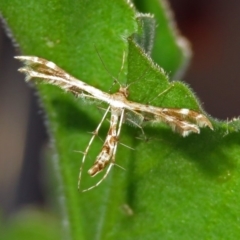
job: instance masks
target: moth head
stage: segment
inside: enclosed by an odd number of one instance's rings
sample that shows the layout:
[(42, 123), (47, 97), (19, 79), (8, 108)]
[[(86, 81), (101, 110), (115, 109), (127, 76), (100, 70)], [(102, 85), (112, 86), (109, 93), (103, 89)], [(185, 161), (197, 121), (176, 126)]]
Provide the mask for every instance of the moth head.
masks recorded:
[(120, 86), (119, 93), (123, 94), (125, 98), (127, 98), (129, 94), (128, 88), (126, 87)]

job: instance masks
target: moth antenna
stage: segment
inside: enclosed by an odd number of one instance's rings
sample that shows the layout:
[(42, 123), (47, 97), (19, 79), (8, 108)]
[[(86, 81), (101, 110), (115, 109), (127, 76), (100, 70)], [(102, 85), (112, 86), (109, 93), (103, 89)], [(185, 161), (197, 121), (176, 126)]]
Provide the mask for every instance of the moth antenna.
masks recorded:
[(113, 80), (113, 84), (110, 89), (110, 91), (112, 87), (115, 83), (119, 83), (118, 84), (120, 87), (121, 85), (118, 79), (120, 74), (122, 71), (124, 66), (125, 60), (125, 52), (123, 52), (123, 55), (121, 67), (117, 78), (113, 76), (113, 75), (109, 70), (103, 60), (95, 44), (94, 46), (99, 58), (106, 71), (109, 75), (114, 81)]
[(139, 76), (141, 77), (139, 77), (135, 80), (132, 82), (128, 84), (127, 84), (126, 88), (128, 89), (131, 85), (136, 83), (142, 79), (146, 74), (148, 70), (150, 67), (150, 66), (146, 68), (144, 72)]
[(166, 89), (160, 93), (158, 95), (148, 102), (148, 104), (149, 104), (159, 97), (167, 92), (173, 87), (174, 87), (174, 83), (170, 83), (172, 84)]

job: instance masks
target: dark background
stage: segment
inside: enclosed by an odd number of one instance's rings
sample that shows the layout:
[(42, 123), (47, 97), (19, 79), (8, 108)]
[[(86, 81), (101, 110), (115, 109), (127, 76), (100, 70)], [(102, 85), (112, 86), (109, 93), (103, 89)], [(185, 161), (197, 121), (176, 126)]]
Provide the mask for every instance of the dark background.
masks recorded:
[[(186, 74), (184, 79), (193, 89), (197, 94), (203, 104), (206, 111), (214, 117), (222, 119), (230, 119), (240, 115), (239, 103), (240, 69), (240, 0), (234, 0), (230, 1), (222, 0), (204, 0), (200, 1), (186, 0), (171, 0), (170, 3), (174, 12), (181, 33), (188, 38), (192, 45), (193, 55), (192, 61)], [(21, 65), (12, 58), (16, 53), (9, 38), (5, 34), (3, 29), (0, 25), (0, 208), (6, 216), (14, 212), (22, 206), (28, 204), (33, 204), (44, 205), (44, 196), (42, 188), (41, 179), (42, 174), (41, 167), (41, 151), (42, 147), (47, 141), (46, 131), (43, 125), (42, 115), (37, 103), (37, 99), (34, 95), (34, 91), (24, 82), (24, 76), (19, 74), (17, 70)]]

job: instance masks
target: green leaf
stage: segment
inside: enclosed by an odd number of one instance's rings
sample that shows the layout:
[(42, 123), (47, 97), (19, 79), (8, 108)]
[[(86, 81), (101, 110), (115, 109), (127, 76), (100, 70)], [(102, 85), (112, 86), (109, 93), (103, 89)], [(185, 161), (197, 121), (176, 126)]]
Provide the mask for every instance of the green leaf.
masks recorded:
[[(220, 122), (211, 118), (215, 130), (203, 129), (199, 135), (194, 134), (186, 138), (177, 135), (164, 125), (145, 126), (144, 131), (148, 139), (141, 140), (141, 130), (124, 124), (119, 141), (135, 149), (131, 150), (119, 144), (116, 162), (127, 170), (125, 172), (116, 166), (100, 186), (89, 192), (81, 193), (77, 192), (77, 180), (82, 156), (74, 150), (84, 151), (91, 137), (89, 133), (96, 128), (103, 114), (102, 108), (97, 110), (96, 103), (77, 99), (54, 86), (38, 85), (41, 100), (46, 111), (50, 132), (55, 144), (57, 156), (54, 160), (56, 174), (59, 176), (56, 188), (61, 204), (62, 220), (69, 239), (208, 239), (237, 239), (239, 230), (238, 226), (239, 175), (238, 164), (239, 152), (239, 119), (232, 122)], [(187, 86), (181, 82), (169, 82), (168, 76), (163, 69), (155, 65), (147, 54), (140, 48), (139, 44), (150, 51), (151, 45), (150, 38), (143, 42), (137, 41), (136, 36), (145, 36), (151, 27), (144, 27), (135, 10), (124, 1), (65, 1), (42, 0), (36, 1), (0, 0), (0, 9), (24, 55), (33, 55), (51, 60), (72, 75), (104, 91), (116, 91), (118, 86), (112, 86), (113, 80), (109, 74), (117, 78), (121, 84), (129, 84), (130, 100), (162, 107), (189, 108), (198, 111), (202, 111), (197, 99)], [(176, 54), (176, 39), (172, 37), (168, 22), (166, 20), (160, 23), (163, 28), (158, 28), (165, 39), (162, 43), (162, 48), (168, 50), (160, 55), (163, 60), (160, 66), (173, 76), (181, 69), (183, 53)], [(102, 144), (98, 137), (92, 145), (85, 165), (81, 184), (83, 189), (94, 185), (103, 175), (89, 178), (87, 171), (93, 163), (101, 148)], [(99, 135), (103, 140), (109, 124), (105, 121)], [(123, 52), (127, 53), (127, 59), (121, 72)], [(96, 49), (99, 53), (107, 71), (99, 59)], [(164, 17), (163, 8), (157, 11)], [(158, 54), (153, 47), (153, 55)]]

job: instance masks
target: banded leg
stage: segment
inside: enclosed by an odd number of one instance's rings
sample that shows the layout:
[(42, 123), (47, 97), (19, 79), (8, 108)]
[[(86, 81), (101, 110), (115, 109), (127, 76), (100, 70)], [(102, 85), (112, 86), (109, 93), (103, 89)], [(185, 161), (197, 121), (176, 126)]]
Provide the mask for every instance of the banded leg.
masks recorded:
[(116, 137), (116, 141), (114, 147), (112, 156), (110, 160), (110, 163), (106, 171), (106, 172), (102, 178), (94, 185), (93, 186), (86, 189), (81, 192), (85, 192), (91, 190), (96, 187), (100, 185), (105, 178), (106, 180), (106, 178), (110, 172), (111, 168), (115, 165), (115, 157), (117, 149), (118, 143), (118, 138), (120, 134), (122, 125), (123, 123), (124, 113), (124, 109), (122, 109), (119, 123), (117, 132)]
[(83, 166), (87, 155), (89, 151), (91, 145), (94, 139), (98, 133), (99, 130), (109, 111), (110, 110), (110, 106), (109, 106), (106, 111), (104, 115), (99, 124), (94, 132), (94, 133), (89, 142), (88, 145), (83, 154), (82, 162), (80, 168), (79, 172), (78, 185), (78, 190), (80, 190), (80, 185), (82, 173)]

